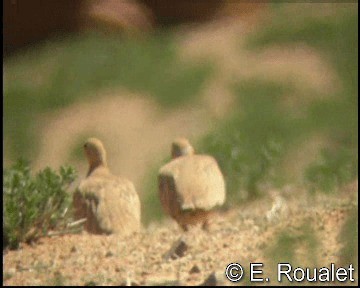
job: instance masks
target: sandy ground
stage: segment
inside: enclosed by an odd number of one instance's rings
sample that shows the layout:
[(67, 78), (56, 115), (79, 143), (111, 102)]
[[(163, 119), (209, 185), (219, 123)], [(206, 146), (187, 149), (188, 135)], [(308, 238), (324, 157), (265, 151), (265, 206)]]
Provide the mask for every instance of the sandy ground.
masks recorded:
[[(224, 277), (225, 267), (233, 262), (242, 264), (245, 270), (244, 278), (235, 285), (246, 285), (250, 283), (247, 272), (251, 263), (264, 263), (264, 277), (270, 278), (270, 282), (260, 284), (278, 285), (270, 252), (277, 244), (280, 252), (284, 249), (278, 241), (280, 233), (284, 231), (292, 237), (310, 236), (316, 239), (317, 247), (314, 251), (302, 241), (295, 242), (292, 251), (295, 256), (290, 264), (297, 267), (330, 267), (331, 262), (340, 268), (342, 244), (339, 237), (340, 230), (349, 214), (357, 205), (357, 189), (354, 185), (350, 192), (340, 194), (341, 200), (333, 196), (322, 196), (310, 199), (301, 191), (289, 189), (280, 193), (272, 193), (275, 197), (269, 197), (219, 214), (209, 232), (201, 230), (196, 227), (185, 233), (180, 230), (176, 223), (169, 219), (152, 225), (138, 233), (127, 238), (115, 235), (105, 236), (90, 235), (85, 232), (75, 235), (67, 235), (41, 238), (39, 242), (33, 246), (25, 245), (19, 250), (6, 252), (3, 257), (4, 263), (3, 273), (5, 285), (134, 285), (200, 285), (214, 272), (218, 284), (229, 285), (233, 284)], [(173, 258), (174, 250), (182, 240), (186, 247), (184, 254)], [(349, 281), (345, 285), (357, 285), (357, 271), (353, 282)], [(310, 229), (308, 234), (302, 234), (305, 226)], [(283, 284), (290, 284), (285, 278)], [(331, 282), (326, 284), (343, 284)], [(315, 256), (315, 262), (311, 256)], [(314, 284), (325, 284), (318, 282)], [(300, 284), (310, 284), (305, 282)]]

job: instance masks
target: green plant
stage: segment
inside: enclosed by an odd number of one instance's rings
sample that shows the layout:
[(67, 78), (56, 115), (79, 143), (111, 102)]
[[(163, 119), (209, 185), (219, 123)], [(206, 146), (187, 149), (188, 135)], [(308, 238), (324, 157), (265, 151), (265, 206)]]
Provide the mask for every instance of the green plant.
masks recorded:
[(158, 174), (159, 168), (169, 162), (172, 159), (168, 156), (163, 159), (163, 160), (159, 162), (151, 168), (150, 168), (148, 173), (145, 178), (143, 185), (143, 190), (148, 192), (143, 195), (142, 203), (145, 205), (142, 205), (142, 218), (145, 225), (149, 224), (153, 221), (159, 220), (165, 215), (159, 199), (158, 180)]
[(238, 100), (237, 105), (241, 110), (222, 123), (201, 140), (199, 150), (216, 158), (226, 179), (228, 194), (232, 200), (249, 199), (261, 196), (262, 186), (269, 184), (276, 186), (282, 184), (283, 173), (280, 173), (280, 162), (288, 148), (300, 134), (301, 127), (299, 119), (295, 117), (282, 106), (283, 95), (293, 89), (284, 85), (256, 79), (238, 83), (234, 90)]
[(271, 271), (277, 271), (277, 267), (278, 263), (290, 263), (294, 267), (300, 267), (317, 266), (319, 242), (314, 229), (310, 223), (309, 219), (303, 221), (296, 226), (292, 225), (287, 225), (287, 227), (280, 230), (273, 242), (266, 250), (265, 254), (268, 260), (269, 266), (272, 268)]
[(341, 186), (349, 182), (357, 176), (358, 172), (358, 159), (350, 149), (341, 148), (334, 151), (328, 150), (323, 150), (320, 158), (307, 168), (304, 173), (305, 179), (310, 192), (313, 193), (316, 191), (334, 192), (336, 188)]
[(30, 242), (47, 233), (48, 229), (55, 229), (59, 227), (64, 220), (71, 202), (71, 198), (67, 190), (70, 184), (75, 180), (76, 176), (74, 169), (71, 167), (61, 167), (58, 174), (48, 167), (32, 176), (28, 161), (18, 160), (12, 167), (3, 171), (3, 189), (4, 211), (3, 220), (4, 232), (7, 241), (10, 248), (17, 248), (20, 242)]
[(293, 44), (305, 43), (319, 50), (326, 57), (331, 61), (337, 71), (349, 90), (353, 92), (357, 91), (357, 83), (358, 35), (358, 10), (357, 5), (347, 3), (342, 5), (333, 4), (325, 6), (324, 13), (313, 13), (313, 7), (301, 4), (294, 5), (282, 4), (276, 4), (273, 8), (273, 17), (264, 19), (271, 22), (264, 23), (263, 28), (254, 33), (249, 37), (248, 46), (252, 49), (262, 49), (272, 45)]
[[(293, 85), (296, 79), (282, 78), (275, 82), (265, 81), (261, 74), (253, 79), (239, 82), (235, 90), (238, 110), (204, 138), (201, 142), (202, 150), (216, 157), (225, 175), (230, 200), (251, 198), (261, 195), (262, 185), (268, 183), (273, 186), (280, 186), (288, 181), (300, 181), (288, 178), (283, 161), (285, 153), (301, 150), (300, 143), (317, 136), (324, 139), (326, 152), (319, 161), (309, 158), (310, 165), (302, 171), (300, 178), (310, 184), (312, 190), (317, 189), (329, 191), (355, 178), (357, 174), (358, 132), (357, 53), (357, 8), (353, 5), (339, 5), (339, 9), (333, 5), (328, 5), (326, 13), (314, 13), (308, 6), (299, 4), (297, 9), (293, 9), (294, 5), (282, 4), (273, 4), (272, 17), (263, 21), (270, 21), (248, 37), (247, 42), (248, 48), (254, 51), (268, 48), (272, 46), (290, 45), (297, 46), (306, 44), (310, 46), (332, 65), (341, 83), (340, 88), (329, 95), (316, 91), (306, 85)], [(287, 99), (295, 100), (296, 105), (287, 105)], [(332, 13), (334, 17), (327, 17), (328, 13)], [(298, 99), (312, 99), (307, 102)]]
[(340, 251), (340, 262), (343, 267), (350, 265), (348, 264), (353, 264), (353, 266), (358, 267), (358, 206), (352, 208), (349, 212), (348, 216), (340, 232), (338, 237), (339, 241), (343, 245)]
[(287, 5), (289, 4), (273, 4), (273, 16), (268, 24), (266, 18), (263, 28), (249, 36), (247, 44), (251, 50), (261, 50), (272, 46), (291, 45), (295, 47), (306, 45), (315, 51), (319, 53), (320, 57), (329, 63), (335, 72), (339, 88), (330, 93), (318, 95), (307, 109), (307, 119), (308, 125), (313, 131), (320, 132), (330, 138), (328, 142), (335, 143), (341, 149), (352, 149), (354, 156), (357, 154), (358, 138), (358, 40), (358, 12), (357, 5), (349, 3), (339, 4), (319, 5), (322, 9), (316, 12), (312, 7), (302, 4)]

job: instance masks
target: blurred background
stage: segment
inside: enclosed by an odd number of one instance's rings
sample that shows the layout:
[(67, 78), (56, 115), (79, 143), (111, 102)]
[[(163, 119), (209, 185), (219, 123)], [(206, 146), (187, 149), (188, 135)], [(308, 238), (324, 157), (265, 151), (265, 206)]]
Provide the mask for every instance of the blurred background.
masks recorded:
[(145, 225), (163, 216), (157, 196), (157, 170), (170, 159), (170, 143), (176, 137), (188, 137), (198, 153), (208, 153), (216, 158), (225, 176), (228, 189), (228, 207), (263, 197), (269, 189), (280, 189), (288, 185), (305, 188), (309, 193), (337, 193), (343, 186), (356, 180), (358, 173), (358, 3), (255, 3), (236, 1), (102, 0), (53, 1), (35, 0), (5, 0), (3, 4), (4, 12), (3, 44), (4, 56), (3, 72), (4, 88), (4, 166), (8, 167), (20, 157), (30, 160), (34, 171), (50, 166), (55, 169), (62, 165), (73, 165), (78, 172), (79, 181), (86, 175), (87, 163), (82, 150), (82, 143), (89, 137), (98, 137), (103, 141), (108, 153), (108, 163), (114, 174), (126, 177), (133, 181), (144, 203), (143, 220)]

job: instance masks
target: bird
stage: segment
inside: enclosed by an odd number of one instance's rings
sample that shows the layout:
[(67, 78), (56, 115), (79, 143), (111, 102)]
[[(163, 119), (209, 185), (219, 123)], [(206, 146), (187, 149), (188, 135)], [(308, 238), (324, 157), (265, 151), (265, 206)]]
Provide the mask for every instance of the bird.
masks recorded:
[(224, 178), (216, 160), (212, 156), (208, 155), (195, 154), (194, 149), (187, 138), (177, 138), (172, 142), (171, 149), (171, 161), (161, 167), (158, 173), (159, 197), (164, 212), (173, 218), (184, 231), (188, 231), (191, 227), (200, 223), (203, 229), (207, 230), (216, 208), (224, 204), (226, 197), (226, 188)]
[(117, 234), (128, 235), (140, 230), (141, 226), (141, 212), (140, 199), (132, 182), (125, 178), (113, 175), (108, 168), (106, 156), (106, 151), (102, 142), (96, 138), (88, 138), (84, 145), (84, 151), (89, 164), (89, 168), (85, 179), (81, 181), (73, 196), (74, 215), (76, 220), (86, 218), (84, 227), (87, 232), (94, 234)]

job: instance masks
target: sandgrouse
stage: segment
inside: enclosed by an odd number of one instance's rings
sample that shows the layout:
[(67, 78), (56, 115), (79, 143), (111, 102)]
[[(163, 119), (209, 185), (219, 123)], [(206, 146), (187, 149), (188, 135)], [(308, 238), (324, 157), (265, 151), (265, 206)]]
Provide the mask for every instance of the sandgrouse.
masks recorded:
[(109, 171), (106, 159), (106, 152), (101, 141), (95, 138), (89, 138), (84, 145), (85, 153), (89, 163), (89, 169), (86, 177), (80, 184), (73, 197), (74, 210), (76, 219), (87, 218), (84, 227), (89, 233), (98, 234), (109, 234), (116, 233), (126, 235), (139, 230), (141, 225), (140, 220), (140, 203), (139, 198), (134, 186), (129, 180), (115, 176)]
[(198, 155), (194, 154), (194, 149), (186, 138), (178, 138), (172, 144), (172, 149), (171, 153), (172, 159), (169, 163), (160, 168), (158, 179), (160, 201), (165, 212), (173, 218), (185, 231), (189, 229), (189, 226), (200, 223), (204, 229), (208, 228), (209, 220), (215, 207), (222, 205), (225, 201), (226, 192), (225, 191), (225, 183), (222, 174), (216, 161), (213, 157), (206, 155)]

